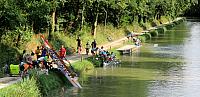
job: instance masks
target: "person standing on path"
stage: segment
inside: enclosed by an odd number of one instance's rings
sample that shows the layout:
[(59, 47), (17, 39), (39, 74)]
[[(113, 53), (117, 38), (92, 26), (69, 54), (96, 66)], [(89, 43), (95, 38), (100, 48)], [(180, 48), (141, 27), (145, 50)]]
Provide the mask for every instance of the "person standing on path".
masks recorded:
[(92, 47), (91, 52), (94, 56), (96, 51), (97, 53), (97, 47), (96, 46), (97, 44), (95, 38), (91, 45)]
[(91, 45), (92, 45), (92, 49), (95, 48), (96, 50), (96, 46), (97, 44), (95, 38), (94, 40)]
[(77, 49), (79, 55), (81, 52), (81, 40), (79, 36), (76, 41), (77, 41)]
[(59, 55), (61, 59), (65, 58), (66, 54), (66, 48), (65, 50), (64, 45), (62, 45), (59, 51)]
[(89, 53), (90, 46), (89, 41), (86, 43), (86, 55), (90, 54)]

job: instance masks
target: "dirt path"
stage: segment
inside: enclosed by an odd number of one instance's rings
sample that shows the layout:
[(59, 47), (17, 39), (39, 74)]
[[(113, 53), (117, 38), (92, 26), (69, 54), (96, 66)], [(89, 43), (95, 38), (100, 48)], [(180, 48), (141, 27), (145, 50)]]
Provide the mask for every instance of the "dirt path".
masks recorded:
[(5, 78), (0, 78), (0, 89), (8, 86), (15, 83), (19, 82), (21, 79), (21, 77), (3, 77)]

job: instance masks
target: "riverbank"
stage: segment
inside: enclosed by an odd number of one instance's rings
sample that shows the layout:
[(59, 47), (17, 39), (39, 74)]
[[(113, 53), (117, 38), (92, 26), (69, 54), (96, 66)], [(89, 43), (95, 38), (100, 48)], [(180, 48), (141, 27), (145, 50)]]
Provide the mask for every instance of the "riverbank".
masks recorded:
[[(164, 28), (164, 32), (166, 31), (164, 27), (166, 27), (166, 29), (170, 29), (174, 26), (180, 23), (181, 23), (181, 21), (185, 19), (182, 18), (179, 18), (172, 22), (167, 23), (169, 24), (163, 24), (163, 26), (161, 26), (149, 29), (150, 30), (145, 31), (143, 35), (139, 36), (139, 38), (145, 37), (145, 41), (142, 42), (144, 42), (148, 39), (146, 34), (148, 34), (148, 36), (150, 35), (147, 33), (150, 33), (151, 37), (157, 36), (158, 34), (163, 32), (162, 28), (163, 30)], [(71, 59), (69, 60), (76, 63), (72, 63), (77, 65), (74, 66), (78, 66), (74, 68), (76, 69), (80, 72), (81, 71), (86, 70), (87, 66), (86, 66), (80, 63), (89, 64), (91, 64), (88, 66), (92, 66), (90, 65), (94, 63), (88, 62), (85, 63), (83, 62), (78, 61), (80, 62), (76, 62), (81, 59), (82, 56), (83, 59), (89, 57), (84, 55), (83, 56), (79, 55), (75, 55), (73, 56), (68, 56), (68, 59)], [(98, 45), (100, 48), (100, 46), (104, 46), (105, 49), (111, 49), (117, 47), (118, 47), (127, 41), (128, 41), (128, 38), (126, 37), (125, 37), (121, 38), (121, 39), (110, 42), (103, 45)], [(43, 92), (41, 93), (46, 93), (51, 90), (52, 90), (59, 87), (55, 86), (50, 87), (54, 81), (56, 82), (60, 82), (56, 80), (59, 80), (59, 77), (58, 79), (56, 78), (50, 78), (54, 80), (52, 83), (47, 83), (46, 85), (43, 83), (38, 83), (41, 85), (50, 88), (48, 89), (43, 89), (47, 92)], [(10, 88), (8, 87), (13, 87), (13, 85), (9, 86), (5, 88), (7, 89), (0, 90), (0, 92), (5, 94), (4, 90), (5, 91), (11, 91), (9, 90)], [(21, 81), (19, 85), (19, 83), (15, 84), (14, 83), (15, 87), (19, 87), (24, 83), (22, 82)], [(94, 67), (90, 67), (91, 70)], [(41, 87), (39, 90), (41, 91)], [(62, 82), (61, 83), (63, 86)], [(37, 87), (36, 90), (38, 89)], [(13, 92), (16, 93), (18, 92)], [(83, 52), (82, 54), (84, 54)]]

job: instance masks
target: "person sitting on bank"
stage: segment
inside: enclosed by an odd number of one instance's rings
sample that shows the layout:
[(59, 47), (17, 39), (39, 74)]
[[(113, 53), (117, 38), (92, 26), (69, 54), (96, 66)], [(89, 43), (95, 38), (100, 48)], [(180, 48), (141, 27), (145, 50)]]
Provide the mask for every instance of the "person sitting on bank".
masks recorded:
[(45, 46), (42, 50), (42, 52), (41, 57), (45, 57), (47, 53), (47, 48)]
[(36, 50), (35, 51), (35, 55), (36, 53), (37, 61), (41, 56), (41, 50), (39, 46), (38, 45)]
[(99, 54), (100, 56), (103, 55), (104, 49), (103, 45), (99, 50)]

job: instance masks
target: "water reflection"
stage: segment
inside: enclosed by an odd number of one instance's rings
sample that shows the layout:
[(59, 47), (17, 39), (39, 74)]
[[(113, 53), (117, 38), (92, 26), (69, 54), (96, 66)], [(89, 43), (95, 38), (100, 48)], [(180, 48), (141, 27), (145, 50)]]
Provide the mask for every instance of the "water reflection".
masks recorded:
[[(67, 89), (65, 93), (65, 97), (126, 97), (198, 97), (200, 94), (198, 90), (200, 87), (200, 60), (199, 62), (200, 54), (200, 46), (197, 44), (200, 43), (200, 22), (192, 22), (188, 21), (165, 33), (165, 35), (161, 35), (161, 37), (150, 40), (149, 43), (145, 44), (139, 51), (135, 52), (132, 56), (127, 55), (120, 57), (123, 61), (121, 66), (113, 68), (101, 69), (103, 68), (97, 68), (91, 73), (87, 75), (87, 80), (82, 80), (83, 89), (79, 90)], [(158, 44), (158, 46), (154, 48), (154, 44)]]

